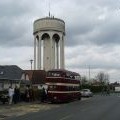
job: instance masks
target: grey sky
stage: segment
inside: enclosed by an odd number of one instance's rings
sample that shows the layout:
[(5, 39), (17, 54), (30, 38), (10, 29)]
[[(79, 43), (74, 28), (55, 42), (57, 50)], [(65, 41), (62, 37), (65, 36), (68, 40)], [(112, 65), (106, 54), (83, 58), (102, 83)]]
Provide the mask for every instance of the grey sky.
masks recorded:
[[(15, 0), (0, 0), (0, 53), (1, 57), (0, 64), (2, 65), (11, 64), (15, 64), (19, 66), (24, 69), (30, 69), (30, 64), (29, 60), (33, 57), (33, 23), (36, 19), (48, 16), (49, 7), (51, 12), (51, 14), (58, 18), (60, 18), (64, 20), (66, 24), (66, 38), (65, 43), (66, 47), (65, 48), (66, 68), (72, 70), (76, 71), (83, 75), (88, 75), (88, 66), (91, 66), (91, 76), (94, 77), (98, 72), (103, 71), (109, 74), (111, 82), (120, 80), (120, 74), (119, 76), (120, 68), (120, 33), (119, 35), (120, 29), (120, 0), (59, 0), (61, 1), (55, 0), (20, 0), (21, 1)], [(50, 1), (50, 7), (49, 6), (49, 1)]]

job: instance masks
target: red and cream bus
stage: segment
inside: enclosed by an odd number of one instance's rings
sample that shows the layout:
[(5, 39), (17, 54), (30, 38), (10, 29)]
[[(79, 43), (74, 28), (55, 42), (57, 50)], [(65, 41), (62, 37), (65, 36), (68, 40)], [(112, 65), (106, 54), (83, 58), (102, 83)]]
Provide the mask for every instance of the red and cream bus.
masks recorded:
[(77, 99), (81, 100), (79, 99), (81, 99), (80, 86), (80, 75), (78, 73), (69, 71), (67, 70), (58, 69), (55, 69), (47, 71), (46, 81), (45, 79), (45, 81), (48, 86), (48, 99), (52, 102), (67, 102)]

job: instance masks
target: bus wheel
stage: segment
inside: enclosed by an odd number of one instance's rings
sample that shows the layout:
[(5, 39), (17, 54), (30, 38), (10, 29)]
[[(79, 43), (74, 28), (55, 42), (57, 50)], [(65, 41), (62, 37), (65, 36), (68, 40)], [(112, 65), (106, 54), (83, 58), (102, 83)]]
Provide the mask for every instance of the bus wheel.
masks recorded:
[(79, 96), (78, 100), (81, 100), (81, 96)]

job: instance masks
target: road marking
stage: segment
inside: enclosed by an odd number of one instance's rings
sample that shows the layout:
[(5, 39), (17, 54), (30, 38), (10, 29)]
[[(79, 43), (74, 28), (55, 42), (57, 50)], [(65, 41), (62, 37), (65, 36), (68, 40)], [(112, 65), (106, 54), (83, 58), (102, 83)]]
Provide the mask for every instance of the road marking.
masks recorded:
[(71, 115), (67, 115), (69, 116), (66, 116), (58, 120), (65, 120), (71, 117)]

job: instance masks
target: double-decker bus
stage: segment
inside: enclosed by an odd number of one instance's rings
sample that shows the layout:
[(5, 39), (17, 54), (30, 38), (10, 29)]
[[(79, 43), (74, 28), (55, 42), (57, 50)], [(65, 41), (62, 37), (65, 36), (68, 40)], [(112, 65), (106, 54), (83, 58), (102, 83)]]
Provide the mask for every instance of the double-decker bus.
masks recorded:
[(80, 75), (78, 73), (69, 71), (67, 70), (58, 69), (55, 69), (47, 71), (47, 74), (45, 82), (48, 86), (48, 99), (52, 102), (67, 102), (77, 99), (81, 100), (79, 99), (81, 99), (80, 86)]

